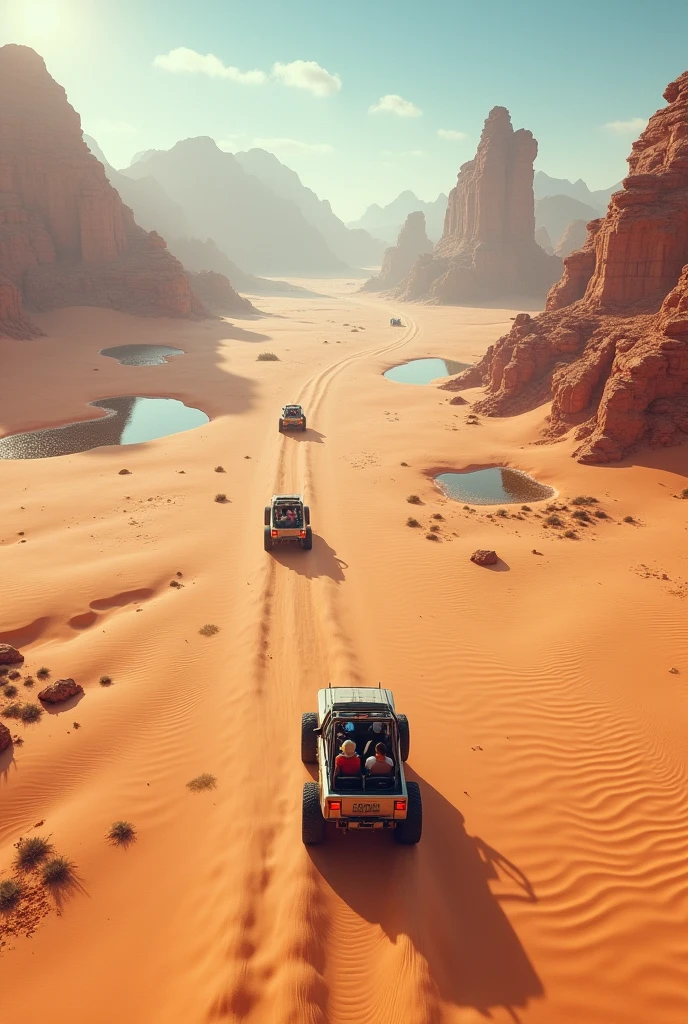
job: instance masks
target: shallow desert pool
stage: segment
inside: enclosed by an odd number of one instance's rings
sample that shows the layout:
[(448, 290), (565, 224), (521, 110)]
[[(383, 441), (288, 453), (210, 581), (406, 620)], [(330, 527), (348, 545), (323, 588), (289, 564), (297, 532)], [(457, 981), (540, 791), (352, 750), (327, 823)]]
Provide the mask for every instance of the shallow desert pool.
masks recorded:
[(452, 472), (440, 474), (434, 478), (436, 484), (449, 498), (471, 504), (490, 505), (531, 502), (548, 499), (556, 494), (554, 488), (542, 484), (522, 471), (504, 467), (491, 467), (486, 469), (464, 472)]
[(159, 345), (131, 344), (102, 349), (99, 354), (105, 356), (116, 359), (120, 364), (125, 365), (139, 366), (158, 365), (168, 362), (170, 358), (185, 353), (181, 349), (173, 347)]
[(414, 360), (395, 366), (384, 372), (383, 376), (387, 379), (395, 382), (419, 385), (426, 385), (439, 378), (455, 375), (468, 368), (471, 364), (436, 358), (424, 358)]

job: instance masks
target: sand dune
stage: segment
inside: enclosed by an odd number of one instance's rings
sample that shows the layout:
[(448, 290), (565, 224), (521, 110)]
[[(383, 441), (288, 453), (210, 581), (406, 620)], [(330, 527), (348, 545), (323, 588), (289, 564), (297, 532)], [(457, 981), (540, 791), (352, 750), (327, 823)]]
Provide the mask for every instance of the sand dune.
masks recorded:
[[(37, 890), (20, 925), (0, 916), (0, 987), (5, 1015), (15, 1024), (111, 1024), (125, 1020), (142, 1024), (463, 1024), (487, 1020), (528, 1024), (680, 1024), (688, 1015), (685, 850), (688, 834), (685, 735), (687, 720), (688, 503), (673, 498), (685, 484), (686, 450), (643, 451), (611, 468), (584, 467), (570, 458), (572, 444), (531, 445), (547, 410), (471, 426), (446, 391), (387, 382), (381, 372), (407, 357), (436, 356), (474, 362), (518, 311), (396, 306), (329, 280), (310, 284), (325, 297), (263, 298), (264, 319), (199, 323), (141, 320), (111, 311), (77, 308), (37, 317), (48, 337), (21, 343), (0, 340), (0, 362), (13, 385), (0, 406), (0, 433), (23, 431), (100, 415), (87, 402), (114, 395), (170, 395), (207, 412), (208, 425), (153, 442), (27, 462), (0, 461), (0, 545), (4, 578), (0, 640), (23, 647), (26, 676), (46, 664), (53, 678), (73, 676), (86, 690), (77, 703), (12, 731), (25, 741), (0, 757), (0, 877), (9, 877), (18, 838), (41, 833), (75, 864), (76, 885), (58, 904)], [(399, 848), (380, 835), (334, 835), (313, 852), (300, 843), (300, 789), (307, 775), (298, 755), (299, 718), (326, 682), (390, 685), (412, 728), (410, 773), (422, 786), (426, 825), (418, 848)], [(577, 494), (595, 495), (607, 516), (565, 541), (532, 512), (519, 519), (465, 510), (436, 489), (427, 471), (497, 463), (523, 469), (556, 489), (561, 503)], [(304, 489), (313, 512), (314, 550), (265, 554), (261, 542), (262, 505), (280, 489)], [(97, 354), (103, 347), (149, 341), (183, 348), (187, 354), (156, 367), (122, 366)], [(295, 400), (307, 407), (307, 434), (282, 437), (276, 428), (280, 404)], [(104, 833), (120, 817), (136, 824), (137, 841), (124, 850), (107, 844)], [(478, 568), (468, 560), (476, 547), (496, 548), (501, 572)], [(217, 788), (194, 794), (185, 783), (205, 771), (217, 777)], [(442, 514), (439, 544), (424, 538), (432, 514)], [(255, 361), (264, 349), (278, 353), (280, 362)], [(390, 315), (401, 315), (405, 329), (388, 328)], [(204, 623), (220, 627), (212, 637), (198, 634)], [(405, 526), (412, 512), (426, 529)]]

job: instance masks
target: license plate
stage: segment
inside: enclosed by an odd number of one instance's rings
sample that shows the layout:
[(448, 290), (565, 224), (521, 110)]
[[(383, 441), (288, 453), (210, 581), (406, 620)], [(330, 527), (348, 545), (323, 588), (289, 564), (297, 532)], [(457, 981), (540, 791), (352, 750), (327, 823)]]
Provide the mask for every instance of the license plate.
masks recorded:
[(352, 812), (354, 814), (380, 814), (380, 802), (354, 802)]

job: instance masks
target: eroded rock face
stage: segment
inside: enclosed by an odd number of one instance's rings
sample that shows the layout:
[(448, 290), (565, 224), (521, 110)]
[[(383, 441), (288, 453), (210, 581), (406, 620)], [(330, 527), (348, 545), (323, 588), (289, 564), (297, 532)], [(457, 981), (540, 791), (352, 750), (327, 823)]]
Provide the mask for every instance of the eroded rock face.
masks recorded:
[(188, 276), (195, 293), (208, 310), (219, 315), (226, 315), (236, 313), (254, 313), (258, 312), (249, 300), (239, 295), (232, 286), (229, 280), (225, 275), (211, 271), (205, 271), (194, 273), (189, 271)]
[(83, 687), (70, 678), (55, 681), (38, 693), (38, 698), (42, 701), (53, 704), (65, 701), (76, 695), (84, 692)]
[(494, 107), (486, 120), (475, 158), (461, 166), (456, 186), (449, 195), (443, 235), (431, 255), (421, 256), (398, 289), (397, 297), (451, 303), (520, 296), (543, 297), (562, 272), (559, 259), (546, 253), (535, 241), (535, 226), (533, 184), (533, 162), (537, 153), (537, 142), (528, 130), (513, 130), (509, 113), (504, 107)]
[(493, 415), (516, 413), (553, 399), (549, 435), (554, 438), (574, 427), (580, 444), (574, 455), (581, 461), (591, 463), (615, 461), (644, 440), (653, 446), (677, 444), (688, 438), (688, 71), (664, 91), (667, 106), (657, 111), (633, 147), (623, 190), (613, 194), (606, 217), (590, 222), (584, 247), (566, 258), (563, 278), (549, 293), (546, 312), (534, 318), (520, 313), (510, 332), (492, 345), (481, 362), (444, 387), (451, 391), (485, 384), (487, 392), (475, 409)]
[(6, 750), (12, 743), (12, 739), (10, 731), (3, 723), (0, 723), (0, 752)]
[(10, 645), (2, 643), (4, 644), (0, 644), (0, 665), (7, 665), (20, 664), (24, 662), (24, 656), (17, 649)]
[(202, 306), (194, 295), (181, 265), (168, 251), (162, 237), (138, 228), (131, 212), (108, 181), (102, 166), (90, 153), (82, 137), (80, 118), (68, 102), (64, 90), (51, 78), (41, 57), (28, 47), (11, 44), (0, 48), (0, 301), (0, 333), (14, 337), (30, 337), (40, 332), (29, 323), (21, 303), (39, 311), (67, 305), (101, 305), (141, 315), (187, 317), (203, 314)]
[(379, 275), (368, 280), (360, 290), (373, 291), (390, 289), (398, 285), (411, 270), (418, 256), (432, 251), (433, 246), (426, 233), (425, 214), (419, 211), (409, 214), (399, 234), (396, 245), (386, 249)]

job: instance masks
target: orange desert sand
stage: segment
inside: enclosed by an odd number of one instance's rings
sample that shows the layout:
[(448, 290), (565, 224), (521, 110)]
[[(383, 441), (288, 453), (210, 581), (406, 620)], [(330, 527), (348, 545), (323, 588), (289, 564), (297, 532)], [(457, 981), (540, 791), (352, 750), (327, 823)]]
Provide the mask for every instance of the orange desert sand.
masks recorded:
[[(519, 310), (408, 306), (354, 293), (352, 282), (304, 282), (322, 297), (256, 299), (265, 319), (187, 323), (79, 307), (34, 317), (48, 336), (27, 342), (0, 340), (0, 366), (13, 385), (1, 395), (0, 433), (16, 432), (97, 415), (85, 402), (115, 394), (167, 395), (200, 407), (212, 418), (205, 426), (157, 441), (51, 459), (0, 462), (3, 601), (0, 640), (22, 648), (25, 675), (46, 664), (53, 678), (72, 677), (86, 689), (78, 706), (29, 725), (7, 723), (24, 739), (0, 777), (0, 877), (10, 877), (18, 838), (44, 834), (75, 866), (77, 883), (59, 903), (38, 890), (18, 930), (0, 923), (0, 992), (3, 1019), (14, 1024), (203, 1024), (475, 1024), (684, 1024), (688, 1017), (687, 771), (688, 677), (688, 503), (674, 499), (685, 484), (686, 448), (641, 452), (607, 468), (582, 466), (570, 457), (573, 441), (534, 446), (547, 410), (467, 426), (468, 406), (448, 404), (452, 393), (385, 381), (382, 371), (411, 357), (437, 356), (474, 363)], [(319, 686), (379, 683), (391, 687), (411, 726), (410, 775), (422, 785), (425, 833), (418, 847), (398, 847), (388, 835), (333, 833), (314, 851), (301, 843), (300, 714), (315, 709)], [(609, 515), (567, 541), (534, 514), (500, 519), (491, 507), (469, 512), (435, 488), (428, 471), (493, 464), (513, 465), (557, 489), (557, 503), (592, 494)], [(303, 489), (312, 510), (314, 550), (263, 552), (261, 511), (272, 492)], [(97, 355), (102, 347), (145, 342), (179, 346), (188, 352), (163, 366), (131, 367)], [(303, 402), (312, 432), (281, 437), (276, 420), (283, 401)], [(117, 818), (133, 822), (137, 840), (125, 849), (109, 845), (104, 834)], [(494, 572), (469, 561), (475, 548), (495, 548), (503, 561)], [(216, 789), (194, 794), (185, 783), (205, 771), (217, 777)], [(424, 537), (434, 513), (442, 514), (440, 544)], [(255, 361), (264, 349), (277, 352), (280, 362)], [(412, 512), (425, 529), (406, 527)]]

